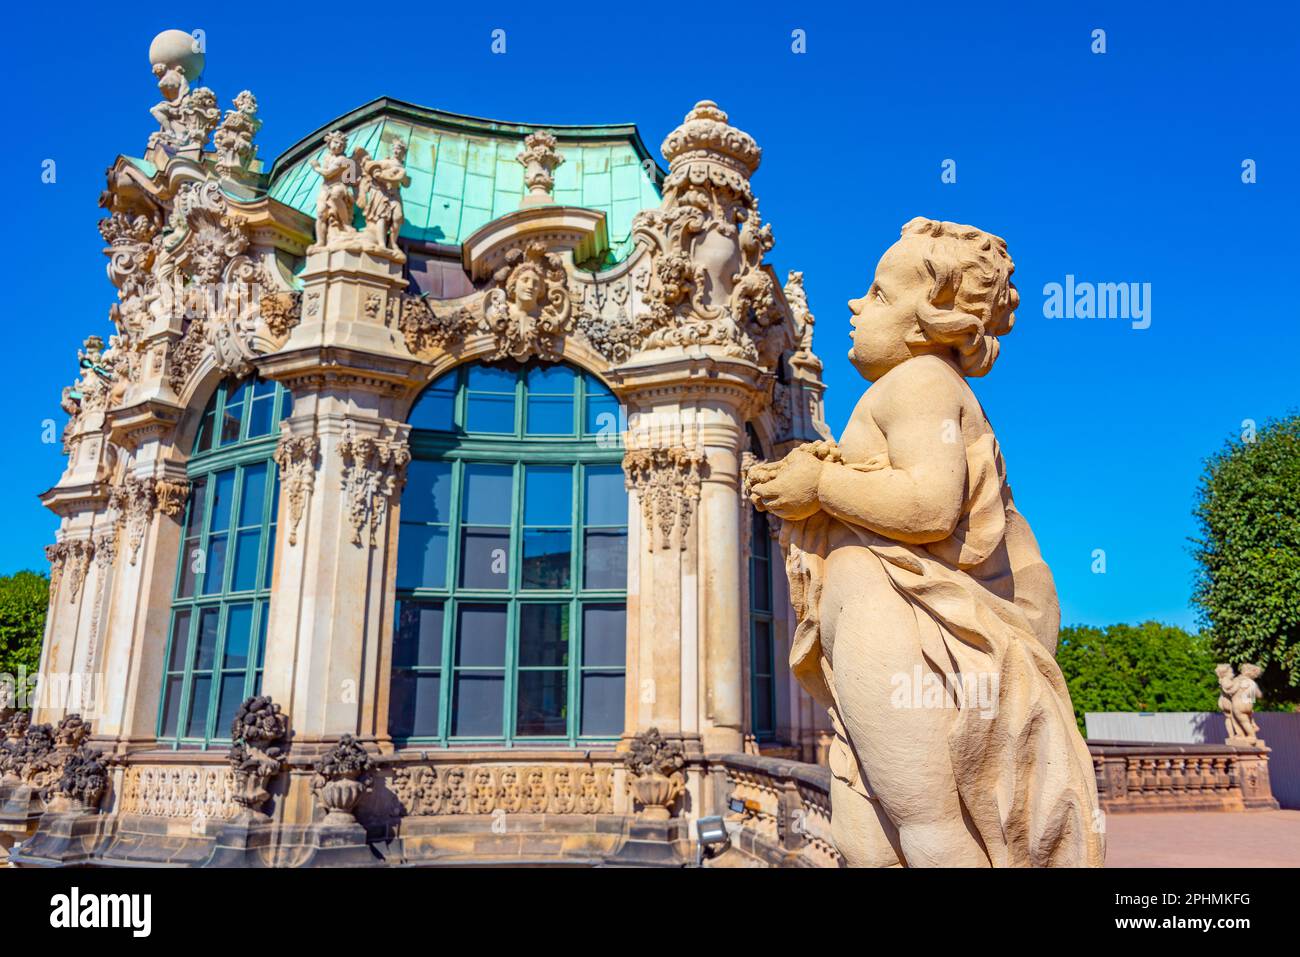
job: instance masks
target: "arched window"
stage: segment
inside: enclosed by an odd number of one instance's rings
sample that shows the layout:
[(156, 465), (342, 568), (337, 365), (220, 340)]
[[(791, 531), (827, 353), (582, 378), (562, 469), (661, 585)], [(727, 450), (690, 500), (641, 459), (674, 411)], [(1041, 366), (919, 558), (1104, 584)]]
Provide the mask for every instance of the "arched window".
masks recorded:
[(536, 363), (459, 366), (426, 389), (410, 414), (412, 457), (400, 505), (397, 607), (390, 703), (390, 732), (396, 740), (421, 742), (568, 743), (617, 737), (623, 729), (626, 613), (627, 499), (621, 465), (617, 400), (596, 378), (565, 365)]
[[(776, 712), (775, 650), (773, 626), (771, 527), (766, 514), (751, 507), (751, 534), (749, 568), (751, 715), (752, 732), (757, 740), (770, 740), (775, 736)], [(751, 426), (747, 426), (750, 451), (762, 459), (761, 442)]]
[(252, 378), (242, 381), (228, 380), (217, 388), (202, 417), (187, 470), (191, 484), (179, 557), (159, 715), (159, 739), (165, 743), (203, 745), (228, 740), (230, 723), (240, 703), (259, 688), (267, 625), (278, 496), (278, 472), (272, 461), (280, 421), (290, 413), (291, 397), (279, 384)]

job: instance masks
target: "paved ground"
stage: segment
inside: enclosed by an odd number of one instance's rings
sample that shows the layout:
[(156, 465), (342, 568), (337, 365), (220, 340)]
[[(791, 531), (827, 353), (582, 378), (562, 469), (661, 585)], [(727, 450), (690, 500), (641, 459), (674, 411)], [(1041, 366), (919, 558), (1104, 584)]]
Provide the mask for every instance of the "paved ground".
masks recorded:
[(1281, 810), (1232, 813), (1183, 812), (1112, 814), (1107, 816), (1108, 838), (1106, 867), (1176, 867), (1197, 866), (1300, 867), (1300, 810)]

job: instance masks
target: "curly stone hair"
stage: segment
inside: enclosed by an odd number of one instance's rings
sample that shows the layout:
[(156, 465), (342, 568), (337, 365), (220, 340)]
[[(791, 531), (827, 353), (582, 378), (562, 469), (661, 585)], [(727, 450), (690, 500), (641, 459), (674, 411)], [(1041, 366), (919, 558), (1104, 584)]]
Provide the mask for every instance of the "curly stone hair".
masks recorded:
[(953, 346), (966, 376), (977, 377), (988, 373), (999, 355), (998, 338), (1010, 332), (1015, 321), (1014, 310), (1019, 304), (1019, 293), (1010, 278), (1015, 269), (1003, 239), (971, 226), (916, 217), (901, 228), (901, 239), (923, 243), (922, 257), (934, 283), (928, 297), (931, 309), (924, 309), (918, 317), (923, 334), (932, 341)]

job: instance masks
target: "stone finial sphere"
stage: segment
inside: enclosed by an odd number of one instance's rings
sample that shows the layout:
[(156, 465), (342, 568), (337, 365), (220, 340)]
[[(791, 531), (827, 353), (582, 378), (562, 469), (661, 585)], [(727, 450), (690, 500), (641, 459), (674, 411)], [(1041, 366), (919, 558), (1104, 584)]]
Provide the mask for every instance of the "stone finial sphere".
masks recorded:
[(189, 33), (174, 28), (160, 33), (152, 41), (149, 50), (150, 66), (158, 64), (179, 67), (188, 81), (193, 81), (201, 74), (205, 61), (204, 53), (196, 48), (196, 39)]

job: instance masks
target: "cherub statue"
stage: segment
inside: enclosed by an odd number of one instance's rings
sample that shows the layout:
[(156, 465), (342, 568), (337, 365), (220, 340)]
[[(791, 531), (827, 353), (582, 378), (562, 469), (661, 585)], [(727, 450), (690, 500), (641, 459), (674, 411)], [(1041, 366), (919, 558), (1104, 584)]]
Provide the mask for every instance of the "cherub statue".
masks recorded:
[(989, 372), (998, 356), (998, 338), (1011, 330), (1019, 295), (1010, 279), (1014, 268), (1003, 240), (973, 227), (916, 218), (881, 259), (867, 294), (851, 302), (853, 345), (849, 360), (872, 385), (859, 401), (839, 442), (818, 442), (795, 449), (779, 462), (753, 466), (747, 482), (754, 505), (782, 519), (781, 537), (798, 625), (791, 651), (791, 671), (830, 714), (836, 735), (831, 751), (832, 839), (850, 865), (859, 866), (1100, 866), (1105, 854), (1092, 761), (1076, 725), (1069, 693), (1054, 656), (1060, 617), (1054, 583), (1027, 522), (1014, 505), (996, 435), (966, 380)]
[(154, 136), (160, 136), (171, 141), (181, 141), (187, 134), (182, 119), (182, 105), (191, 88), (181, 64), (157, 62), (152, 65), (153, 74), (159, 77), (158, 88), (164, 98), (149, 111), (161, 127)]
[(1261, 744), (1258, 735), (1259, 727), (1253, 716), (1255, 702), (1263, 697), (1256, 680), (1262, 673), (1262, 668), (1254, 664), (1241, 664), (1241, 673), (1234, 676), (1232, 666), (1228, 664), (1219, 664), (1216, 669), (1221, 691), (1219, 705), (1225, 717), (1226, 740), (1228, 744), (1255, 746)]
[(358, 146), (351, 157), (345, 156), (346, 136), (338, 130), (326, 134), (325, 141), (327, 152), (320, 162), (311, 158), (310, 164), (322, 177), (316, 208), (316, 226), (317, 248), (326, 248), (337, 237), (355, 234), (354, 220), (356, 204), (359, 165), (366, 155), (364, 150)]
[(366, 233), (375, 244), (399, 252), (398, 236), (404, 220), (400, 189), (410, 185), (411, 181), (404, 165), (407, 147), (405, 142), (399, 140), (392, 143), (392, 157), (384, 160), (365, 159), (362, 163), (362, 177), (359, 193), (362, 204)]

